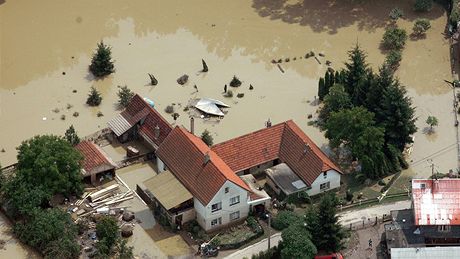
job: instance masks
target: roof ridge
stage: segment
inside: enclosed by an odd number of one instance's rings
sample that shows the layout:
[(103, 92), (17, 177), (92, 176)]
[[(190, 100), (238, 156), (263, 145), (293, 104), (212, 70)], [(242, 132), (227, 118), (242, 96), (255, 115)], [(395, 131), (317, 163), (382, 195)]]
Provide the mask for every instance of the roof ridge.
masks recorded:
[[(164, 122), (172, 129), (173, 129), (172, 125), (153, 107), (145, 101), (143, 97), (142, 97), (138, 94), (136, 93), (137, 96), (143, 101), (146, 106), (146, 107), (143, 108), (147, 108), (154, 113)], [(148, 113), (147, 117), (149, 115)]]

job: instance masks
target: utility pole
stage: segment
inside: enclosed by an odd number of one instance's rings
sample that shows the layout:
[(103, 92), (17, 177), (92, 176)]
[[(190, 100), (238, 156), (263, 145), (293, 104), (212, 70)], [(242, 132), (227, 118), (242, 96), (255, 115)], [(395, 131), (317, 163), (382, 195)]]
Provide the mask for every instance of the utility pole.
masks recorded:
[(270, 250), (270, 246), (271, 232), (271, 216), (268, 212), (267, 217), (268, 215), (268, 250)]

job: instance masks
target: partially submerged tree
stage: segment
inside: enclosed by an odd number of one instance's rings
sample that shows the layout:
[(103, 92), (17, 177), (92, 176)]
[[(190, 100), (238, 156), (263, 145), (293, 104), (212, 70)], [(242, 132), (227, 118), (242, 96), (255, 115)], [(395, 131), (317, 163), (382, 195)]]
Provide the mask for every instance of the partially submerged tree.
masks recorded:
[(202, 65), (203, 67), (202, 72), (208, 72), (208, 67), (205, 61), (204, 60), (203, 58), (202, 61)]
[(69, 143), (73, 146), (77, 145), (80, 141), (80, 139), (77, 134), (72, 124), (66, 131), (64, 137)]
[(242, 82), (235, 76), (234, 75), (229, 85), (232, 87), (237, 87), (241, 86)]
[(119, 100), (118, 102), (121, 107), (126, 107), (134, 96), (136, 94), (133, 92), (125, 85), (126, 86), (118, 86), (119, 90), (117, 94), (119, 98)]
[(205, 144), (206, 143), (208, 146), (212, 146), (213, 144), (213, 138), (209, 131), (206, 129), (202, 132), (201, 137), (201, 138)]
[(434, 116), (428, 116), (426, 122), (430, 127), (430, 132), (433, 132), (434, 130), (433, 126), (438, 126), (438, 119)]
[(114, 65), (111, 56), (111, 47), (105, 44), (104, 44), (102, 40), (98, 45), (97, 48), (96, 53), (94, 53), (92, 59), (91, 64), (89, 67), (90, 70), (95, 77), (102, 77), (110, 74), (114, 72)]
[(320, 101), (324, 101), (323, 100), (326, 95), (325, 88), (325, 79), (321, 77), (319, 80), (318, 87), (318, 97)]
[(429, 20), (424, 18), (419, 18), (417, 19), (416, 19), (413, 27), (413, 31), (414, 35), (418, 36), (422, 36), (425, 35), (426, 31), (431, 28), (431, 25)]
[(340, 111), (340, 110), (352, 108), (352, 104), (351, 99), (349, 95), (345, 90), (343, 86), (339, 84), (335, 84), (334, 86), (330, 88), (329, 93), (325, 96), (324, 100), (324, 104), (321, 110), (320, 109), (319, 117), (321, 120), (320, 126), (325, 124), (331, 113)]
[(390, 27), (385, 30), (385, 31), (382, 42), (383, 47), (389, 50), (394, 49), (399, 50), (403, 49), (407, 40), (407, 34), (405, 30), (403, 29), (398, 28), (394, 27)]
[(402, 54), (401, 50), (390, 50), (386, 56), (385, 61), (385, 62), (391, 69), (396, 70), (399, 66), (400, 62), (402, 58)]
[(154, 86), (158, 84), (158, 80), (155, 78), (153, 74), (148, 73), (151, 83), (152, 86)]
[(88, 97), (86, 103), (90, 106), (99, 106), (102, 100), (102, 98), (101, 94), (97, 91), (95, 87), (92, 86), (88, 95)]

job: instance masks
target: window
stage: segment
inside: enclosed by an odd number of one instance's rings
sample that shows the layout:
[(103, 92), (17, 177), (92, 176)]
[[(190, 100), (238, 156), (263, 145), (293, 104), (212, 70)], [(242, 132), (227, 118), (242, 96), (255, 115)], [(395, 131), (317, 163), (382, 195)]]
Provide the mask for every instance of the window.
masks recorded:
[(450, 226), (448, 225), (439, 225), (438, 227), (438, 231), (441, 232), (449, 232), (450, 230)]
[(213, 219), (211, 222), (211, 226), (221, 225), (222, 223), (222, 219), (220, 216), (219, 218)]
[(320, 185), (320, 190), (326, 190), (330, 188), (330, 182), (327, 182)]
[(216, 203), (212, 205), (211, 211), (214, 212), (222, 209), (222, 203), (220, 202), (218, 203)]
[(229, 187), (225, 187), (225, 193), (228, 193), (229, 191)]
[(232, 213), (228, 216), (230, 216), (230, 220), (236, 220), (240, 218), (240, 213), (241, 212), (237, 211)]
[(327, 176), (327, 172), (326, 170), (323, 174), (323, 175), (326, 180)]
[(237, 196), (230, 198), (230, 206), (237, 204), (240, 202), (240, 196)]

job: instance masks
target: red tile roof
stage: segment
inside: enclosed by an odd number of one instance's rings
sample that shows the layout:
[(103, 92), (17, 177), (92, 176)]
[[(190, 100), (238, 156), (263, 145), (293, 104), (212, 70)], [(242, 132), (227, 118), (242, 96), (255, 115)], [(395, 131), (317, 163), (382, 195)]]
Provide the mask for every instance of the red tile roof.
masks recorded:
[[(145, 118), (144, 124), (140, 127), (140, 132), (144, 134), (156, 145), (159, 146), (162, 142), (172, 130), (172, 126), (160, 115), (158, 111), (151, 107), (143, 98), (136, 94), (132, 99), (124, 111), (120, 114), (133, 126), (141, 120)], [(160, 134), (157, 139), (154, 134), (154, 130), (157, 125), (160, 129)]]
[(212, 147), (212, 150), (218, 154), (230, 167), (233, 171), (238, 172), (273, 160), (278, 159), (285, 163), (303, 180), (310, 185), (323, 172), (332, 169), (340, 173), (341, 171), (291, 119), (285, 122), (244, 135), (218, 144)]
[(106, 170), (115, 168), (116, 165), (114, 163), (111, 159), (107, 157), (100, 147), (93, 143), (89, 141), (83, 141), (78, 144), (74, 147), (82, 154), (83, 158), (82, 168), (85, 170), (84, 176), (89, 175), (93, 173), (99, 173), (99, 171), (92, 172), (96, 169), (102, 166), (106, 166), (104, 168), (100, 168)]
[(415, 225), (460, 225), (460, 179), (441, 179), (437, 180), (425, 179), (414, 179), (412, 182), (412, 197), (415, 221)]
[[(244, 189), (249, 191), (248, 187), (230, 168), (226, 163), (199, 138), (190, 133), (185, 129), (181, 127), (175, 127), (163, 142), (157, 150), (156, 155), (164, 162), (167, 167), (179, 180), (202, 204), (207, 205), (226, 181), (230, 181)], [(209, 162), (205, 163), (205, 155), (208, 154), (210, 159)]]

